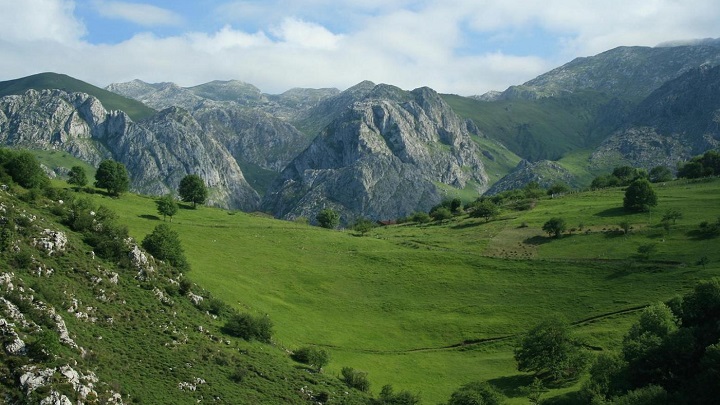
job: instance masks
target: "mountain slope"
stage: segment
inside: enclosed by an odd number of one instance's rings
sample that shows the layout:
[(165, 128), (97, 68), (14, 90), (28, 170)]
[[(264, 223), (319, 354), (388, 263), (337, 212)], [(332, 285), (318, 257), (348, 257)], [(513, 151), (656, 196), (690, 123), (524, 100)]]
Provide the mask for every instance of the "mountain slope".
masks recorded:
[(241, 170), (227, 149), (207, 135), (193, 117), (183, 110), (169, 109), (137, 123), (133, 122), (122, 112), (107, 112), (98, 99), (83, 93), (69, 93), (59, 90), (29, 91), (20, 96), (7, 96), (0, 99), (0, 143), (8, 146), (47, 150), (64, 150), (96, 167), (102, 159), (112, 158), (124, 164), (130, 173), (132, 190), (155, 195), (176, 191), (180, 181), (186, 174), (199, 174), (210, 188), (209, 204), (251, 210), (255, 209), (259, 201), (259, 196), (245, 180)]
[(624, 99), (639, 101), (664, 84), (693, 68), (706, 64), (716, 65), (720, 63), (720, 41), (716, 40), (680, 46), (636, 47), (620, 47), (589, 57), (578, 58), (564, 65), (539, 76), (519, 86), (511, 86), (499, 97), (504, 99), (525, 98), (557, 97), (583, 90), (593, 90)]
[(678, 78), (669, 81), (652, 93), (639, 104), (630, 115), (627, 123), (598, 147), (591, 158), (591, 164), (598, 166), (607, 165), (610, 161), (614, 164), (627, 164), (648, 169), (660, 165), (673, 169), (682, 161), (711, 149), (720, 146), (720, 66), (704, 66), (690, 70)]
[(63, 74), (51, 73), (42, 73), (18, 79), (0, 82), (0, 97), (8, 95), (18, 95), (23, 94), (30, 89), (40, 90), (53, 89), (60, 89), (70, 93), (75, 92), (80, 92), (89, 94), (99, 99), (108, 110), (116, 110), (123, 111), (135, 121), (148, 117), (155, 113), (156, 111), (137, 101), (97, 87)]
[[(279, 346), (247, 341), (224, 334), (221, 329), (233, 312), (229, 306), (191, 282), (177, 270), (145, 253), (132, 239), (121, 242), (119, 259), (107, 260), (85, 243), (86, 235), (68, 229), (66, 219), (71, 215), (89, 215), (90, 210), (101, 212), (86, 196), (58, 189), (53, 200), (41, 197), (28, 204), (25, 190), (12, 186), (0, 193), (3, 221), (3, 244), (0, 250), (0, 354), (0, 397), (3, 403), (20, 404), (124, 403), (191, 404), (208, 401), (235, 404), (305, 404), (323, 399), (352, 404), (367, 404), (368, 396), (349, 388), (334, 376), (317, 372), (291, 361), (286, 351)], [(106, 208), (102, 219), (98, 216), (93, 226), (109, 226)], [(8, 224), (14, 229), (7, 233)]]
[[(416, 210), (427, 210), (442, 200), (443, 194), (436, 184), (440, 183), (460, 189), (468, 187), (480, 192), (486, 188), (488, 182), (478, 147), (471, 139), (471, 134), (479, 135), (477, 129), (459, 118), (435, 92), (425, 87), (407, 93), (393, 86), (378, 85), (364, 95), (322, 131), (309, 147), (288, 165), (264, 197), (262, 207), (276, 216), (286, 218), (306, 217), (314, 220), (316, 214), (323, 208), (332, 208), (340, 212), (343, 221), (350, 224), (358, 215), (375, 219), (391, 219), (407, 215)], [(355, 86), (347, 98), (354, 99), (359, 86)]]

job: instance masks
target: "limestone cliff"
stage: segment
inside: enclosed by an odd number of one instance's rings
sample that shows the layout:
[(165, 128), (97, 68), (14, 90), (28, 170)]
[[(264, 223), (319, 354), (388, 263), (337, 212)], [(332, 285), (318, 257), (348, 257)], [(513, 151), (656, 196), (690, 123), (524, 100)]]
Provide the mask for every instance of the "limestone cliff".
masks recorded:
[[(480, 192), (486, 188), (487, 179), (477, 146), (469, 137), (478, 130), (473, 125), (459, 118), (435, 92), (425, 87), (407, 93), (393, 86), (379, 85), (368, 91), (359, 92), (359, 97), (341, 114), (325, 128), (309, 147), (288, 165), (263, 198), (262, 208), (277, 216), (289, 219), (304, 216), (312, 220), (321, 209), (329, 207), (341, 212), (341, 220), (347, 223), (360, 216), (376, 219), (390, 219), (407, 215), (416, 210), (427, 210), (443, 199), (442, 186), (460, 188), (471, 187)], [(357, 86), (349, 91), (356, 92)]]

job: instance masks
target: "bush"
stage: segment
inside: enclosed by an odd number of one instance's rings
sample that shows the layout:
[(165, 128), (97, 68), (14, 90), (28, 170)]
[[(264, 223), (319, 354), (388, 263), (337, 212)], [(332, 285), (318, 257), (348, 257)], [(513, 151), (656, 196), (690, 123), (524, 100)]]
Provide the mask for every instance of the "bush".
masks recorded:
[(352, 388), (356, 389), (363, 392), (369, 392), (370, 387), (370, 383), (367, 377), (367, 373), (365, 372), (357, 371), (350, 367), (343, 367), (341, 371), (341, 380), (347, 385)]
[(420, 400), (419, 396), (413, 394), (408, 391), (402, 391), (398, 393), (394, 393), (394, 388), (390, 385), (383, 386), (379, 395), (378, 399), (372, 401), (372, 405), (412, 405), (419, 404)]
[(328, 364), (330, 358), (328, 352), (323, 349), (319, 349), (314, 347), (306, 347), (308, 346), (297, 349), (291, 356), (292, 359), (298, 362), (309, 365), (319, 370)]
[(413, 213), (410, 218), (411, 223), (412, 222), (421, 223), (427, 223), (431, 221), (430, 217), (427, 213), (418, 211), (418, 212)]
[(503, 403), (503, 396), (488, 384), (483, 382), (472, 382), (462, 386), (452, 394), (447, 404), (448, 405), (499, 405)]
[(244, 339), (248, 341), (255, 340), (266, 343), (270, 343), (272, 335), (272, 324), (270, 320), (267, 316), (254, 317), (251, 315), (243, 313), (233, 315), (222, 328), (223, 333)]
[(145, 237), (142, 242), (142, 247), (159, 260), (165, 260), (178, 269), (186, 271), (190, 269), (185, 256), (180, 241), (178, 233), (173, 230), (168, 224), (159, 224), (154, 228), (153, 232)]
[(319, 225), (324, 228), (331, 229), (336, 228), (339, 224), (340, 215), (335, 211), (331, 209), (327, 208), (322, 210), (317, 214), (316, 219)]
[(560, 238), (562, 234), (566, 229), (567, 225), (564, 219), (559, 217), (554, 217), (549, 220), (542, 225), (542, 230), (548, 233), (548, 235), (554, 235), (555, 238)]
[(657, 205), (657, 196), (648, 180), (644, 179), (638, 179), (629, 185), (626, 190), (623, 202), (623, 207), (629, 211), (642, 212), (649, 211), (650, 207), (653, 207)]

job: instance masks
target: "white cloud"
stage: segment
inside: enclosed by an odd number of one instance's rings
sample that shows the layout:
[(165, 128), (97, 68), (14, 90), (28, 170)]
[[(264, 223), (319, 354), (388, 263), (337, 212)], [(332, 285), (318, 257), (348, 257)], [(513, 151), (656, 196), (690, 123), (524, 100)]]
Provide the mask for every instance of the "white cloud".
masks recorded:
[(280, 25), (271, 29), (271, 33), (277, 37), (283, 42), (288, 45), (304, 48), (311, 48), (331, 50), (336, 49), (343, 36), (334, 34), (321, 25), (310, 23), (294, 18), (285, 18)]
[(68, 44), (77, 43), (78, 39), (85, 34), (85, 26), (73, 17), (74, 2), (67, 0), (26, 0), (22, 1), (12, 0), (0, 0), (0, 40), (9, 42), (32, 41), (50, 41)]
[(126, 20), (139, 25), (148, 27), (157, 26), (173, 26), (182, 24), (183, 18), (179, 15), (169, 10), (148, 4), (113, 1), (95, 0), (93, 3), (94, 7), (99, 14), (105, 17), (110, 18)]
[[(343, 89), (365, 79), (392, 84), (406, 89), (428, 86), (442, 92), (469, 95), (504, 89), (510, 85), (524, 82), (577, 56), (591, 55), (622, 45), (652, 45), (670, 40), (719, 36), (720, 6), (715, 0), (656, 0), (645, 2), (630, 2), (623, 0), (592, 1), (534, 0), (517, 1), (465, 0), (424, 1), (398, 0), (350, 0), (343, 2), (312, 0), (301, 3), (289, 0), (229, 2), (204, 16), (188, 16), (214, 20), (217, 28), (162, 36), (142, 32), (120, 43), (96, 45), (80, 41), (84, 34), (84, 25), (73, 16), (73, 2), (66, 0), (28, 0), (24, 2), (0, 0), (3, 12), (0, 18), (0, 72), (8, 79), (48, 70), (66, 73), (98, 85), (138, 78), (150, 82), (171, 81), (187, 86), (218, 79), (239, 79), (252, 83), (267, 92), (278, 93), (293, 87), (337, 87)], [(502, 50), (502, 45), (531, 36), (534, 32), (549, 38), (550, 42), (537, 44), (551, 49), (519, 48), (523, 53)], [(151, 8), (144, 25), (176, 21), (173, 16), (161, 18), (163, 9)], [(123, 14), (117, 8), (113, 14), (140, 23), (141, 18), (130, 12)], [(101, 2), (105, 5), (138, 6), (120, 2)], [(53, 40), (53, 46), (30, 41)], [(252, 25), (239, 24), (252, 19)]]

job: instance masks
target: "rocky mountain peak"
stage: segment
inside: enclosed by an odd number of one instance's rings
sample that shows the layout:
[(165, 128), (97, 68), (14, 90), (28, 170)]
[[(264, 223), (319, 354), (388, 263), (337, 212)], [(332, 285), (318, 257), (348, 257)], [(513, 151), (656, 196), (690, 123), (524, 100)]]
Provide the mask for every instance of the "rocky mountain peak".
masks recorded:
[[(416, 210), (426, 210), (440, 201), (444, 194), (438, 183), (457, 188), (472, 186), (481, 192), (486, 187), (487, 179), (477, 146), (471, 139), (467, 124), (453, 113), (435, 92), (428, 89), (418, 89), (412, 92), (405, 92), (393, 86), (379, 85), (369, 89), (369, 83), (365, 82), (351, 91), (354, 97), (363, 91), (371, 90), (360, 99), (356, 99), (324, 129), (308, 148), (289, 164), (265, 196), (262, 207), (280, 217), (291, 218), (302, 216), (312, 219), (322, 208), (331, 207), (341, 212), (344, 221), (348, 223), (360, 215), (375, 219), (389, 219), (407, 215)], [(374, 97), (378, 94), (389, 94), (393, 97)], [(351, 99), (346, 91), (339, 96)]]

